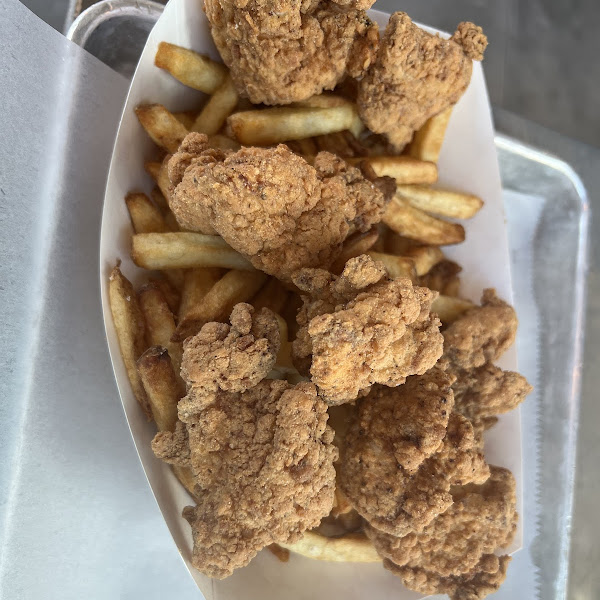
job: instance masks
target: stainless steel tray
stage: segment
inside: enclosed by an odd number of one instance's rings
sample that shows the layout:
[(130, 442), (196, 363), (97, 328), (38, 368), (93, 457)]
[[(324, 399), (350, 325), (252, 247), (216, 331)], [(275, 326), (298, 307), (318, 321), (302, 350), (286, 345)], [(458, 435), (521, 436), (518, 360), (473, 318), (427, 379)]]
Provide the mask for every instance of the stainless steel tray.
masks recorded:
[[(496, 140), (503, 185), (506, 190), (523, 194), (524, 204), (532, 197), (542, 198), (545, 203), (530, 239), (511, 240), (513, 277), (527, 290), (523, 295), (515, 285), (515, 302), (519, 313), (537, 315), (538, 322), (521, 333), (519, 343), (535, 358), (530, 363), (532, 372), (525, 373), (536, 383), (536, 393), (523, 407), (523, 430), (526, 440), (524, 462), (525, 480), (535, 487), (535, 493), (526, 492), (525, 519), (525, 549), (515, 557), (506, 586), (497, 597), (522, 598), (522, 589), (535, 589), (535, 597), (544, 600), (558, 600), (566, 597), (576, 441), (579, 411), (580, 377), (584, 311), (587, 233), (589, 210), (586, 192), (580, 179), (569, 164), (505, 136), (497, 135)], [(153, 2), (116, 0), (99, 3), (81, 15), (70, 28), (68, 37), (126, 76), (131, 76), (149, 30), (160, 14), (162, 6)]]

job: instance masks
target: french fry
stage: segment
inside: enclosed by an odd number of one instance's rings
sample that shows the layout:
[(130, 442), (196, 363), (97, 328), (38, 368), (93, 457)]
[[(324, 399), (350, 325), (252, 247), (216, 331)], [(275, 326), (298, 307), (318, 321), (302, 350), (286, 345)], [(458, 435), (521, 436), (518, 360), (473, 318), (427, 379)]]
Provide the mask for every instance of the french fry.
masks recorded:
[[(165, 197), (158, 186), (155, 186), (151, 192), (151, 198), (154, 203), (163, 213), (170, 210), (167, 201)], [(158, 177), (158, 170), (157, 175)]]
[(295, 102), (290, 105), (294, 107), (325, 108), (329, 108), (347, 105), (353, 105), (350, 101), (343, 97), (332, 93), (321, 93), (323, 94), (316, 95), (304, 100)]
[(460, 278), (457, 276), (452, 276), (444, 286), (441, 292), (446, 296), (455, 297), (459, 295), (460, 287)]
[(193, 125), (197, 117), (197, 113), (194, 111), (188, 111), (182, 112), (173, 113), (173, 115), (188, 131), (192, 131)]
[(188, 314), (185, 326), (180, 322), (176, 332), (172, 339), (182, 341), (188, 337), (197, 333), (205, 323), (216, 321), (225, 322), (229, 316), (234, 306), (239, 303), (249, 301), (266, 281), (267, 276), (259, 271), (251, 271), (231, 270), (216, 283), (212, 287), (204, 297), (201, 303), (197, 306), (193, 314)]
[(455, 281), (459, 282), (458, 274), (462, 269), (458, 264), (450, 260), (444, 259), (437, 264), (425, 275), (420, 278), (420, 285), (427, 287), (433, 290), (449, 296), (457, 295), (449, 291), (456, 285)]
[(448, 222), (429, 215), (405, 202), (400, 196), (396, 195), (389, 203), (382, 220), (390, 229), (403, 236), (429, 245), (444, 245), (461, 243), (465, 238), (465, 233), (462, 225)]
[(320, 560), (336, 562), (381, 562), (381, 558), (375, 550), (372, 544), (363, 533), (349, 533), (337, 538), (329, 538), (315, 532), (307, 531), (299, 541), (292, 543), (280, 543), (279, 545), (305, 557)]
[(240, 149), (241, 145), (236, 141), (224, 135), (218, 134), (213, 135), (209, 136), (209, 143), (211, 147), (220, 149), (225, 150), (231, 150), (236, 151)]
[(415, 246), (408, 249), (405, 255), (414, 260), (417, 275), (420, 277), (426, 275), (433, 267), (444, 259), (444, 254), (438, 246)]
[(290, 140), (296, 140), (353, 128), (355, 124), (356, 111), (355, 107), (349, 104), (327, 108), (299, 108), (281, 107), (235, 113), (228, 118), (228, 123), (237, 140), (244, 145), (269, 145)]
[(415, 262), (411, 258), (370, 251), (367, 253), (375, 260), (382, 262), (392, 279), (403, 277), (409, 278), (413, 283), (417, 283), (417, 276), (415, 266)]
[(170, 159), (172, 155), (168, 154), (164, 158), (160, 166), (157, 177), (156, 181), (158, 186), (166, 200), (168, 205), (170, 205), (171, 199), (171, 183), (168, 174), (168, 164)]
[(177, 478), (193, 499), (198, 503), (199, 499), (195, 491), (195, 482), (193, 474), (189, 467), (182, 467), (177, 465), (173, 465), (172, 469)]
[(213, 94), (223, 82), (228, 73), (227, 67), (193, 51), (165, 42), (160, 42), (155, 59), (155, 65), (167, 71), (184, 85), (208, 94)]
[(165, 214), (164, 220), (168, 231), (177, 232), (181, 231), (180, 227), (174, 214), (169, 210)]
[(401, 256), (406, 255), (409, 250), (417, 245), (415, 241), (402, 236), (387, 228), (384, 238), (384, 251), (387, 253), (393, 254)]
[(211, 135), (215, 134), (221, 129), (227, 118), (234, 110), (238, 101), (238, 95), (230, 76), (228, 75), (220, 86), (210, 98), (192, 125), (190, 130)]
[(260, 290), (254, 299), (252, 303), (257, 312), (263, 308), (267, 308), (278, 314), (282, 311), (288, 299), (289, 293), (279, 281), (272, 276)]
[(202, 269), (189, 269), (185, 273), (180, 305), (177, 329), (175, 333), (175, 339), (183, 341), (182, 332), (186, 331), (189, 327), (190, 322), (194, 323), (197, 319), (196, 316), (201, 309), (202, 303), (206, 295), (224, 274), (223, 269), (213, 268), (206, 268)]
[(342, 157), (352, 157), (354, 153), (342, 131), (326, 134), (326, 135), (315, 137), (314, 141), (318, 147), (319, 151), (327, 151)]
[(158, 183), (159, 172), (161, 167), (161, 163), (154, 161), (146, 161), (144, 164), (144, 168), (149, 175), (154, 179), (154, 181)]
[(160, 431), (174, 431), (178, 416), (177, 411), (178, 402), (185, 392), (173, 366), (172, 359), (166, 349), (160, 346), (152, 346), (141, 356), (137, 362), (138, 371), (149, 401), (152, 416)]
[(163, 271), (163, 274), (169, 282), (177, 291), (181, 291), (184, 283), (184, 271), (181, 269), (168, 269)]
[(166, 349), (175, 369), (175, 373), (179, 374), (183, 352), (181, 344), (170, 341), (176, 329), (175, 319), (162, 292), (158, 286), (152, 283), (143, 286), (138, 292), (138, 297), (140, 305), (146, 324), (146, 334), (147, 342), (152, 346), (159, 346)]
[(437, 163), (447, 128), (453, 108), (453, 106), (451, 106), (431, 118), (415, 133), (412, 141), (407, 149), (408, 154), (413, 157), (422, 160)]
[(299, 154), (311, 156), (312, 155), (316, 155), (319, 151), (315, 142), (312, 138), (306, 138), (304, 139), (296, 140), (294, 143), (298, 145)]
[(162, 270), (188, 268), (213, 267), (240, 269), (253, 271), (254, 269), (248, 260), (228, 246), (221, 237), (187, 232), (164, 233), (136, 234), (132, 236), (132, 248), (131, 255), (135, 264), (146, 269), (155, 270)]
[(131, 192), (126, 195), (125, 200), (130, 216), (135, 233), (151, 233), (156, 232), (161, 233), (167, 231), (167, 226), (163, 217), (159, 210), (145, 194), (141, 193), (133, 193)]
[(456, 320), (467, 311), (475, 306), (472, 302), (458, 298), (443, 295), (439, 295), (434, 301), (432, 305), (431, 311), (437, 314), (444, 325), (450, 324)]
[(460, 219), (468, 219), (472, 217), (480, 210), (483, 205), (483, 201), (477, 196), (438, 188), (433, 188), (425, 186), (411, 185), (401, 185), (397, 187), (397, 193), (413, 206), (426, 212), (441, 216)]
[(159, 288), (168, 304), (169, 309), (173, 314), (177, 314), (178, 312), (181, 300), (181, 294), (167, 279), (151, 278), (150, 282)]
[(364, 233), (356, 233), (345, 240), (340, 254), (329, 270), (335, 274), (341, 273), (347, 261), (360, 255), (364, 254), (375, 245), (379, 237), (379, 232), (376, 227)]
[(279, 561), (284, 563), (289, 561), (290, 551), (282, 547), (275, 543), (274, 543), (267, 546), (266, 549), (270, 551)]
[(159, 104), (139, 106), (134, 110), (139, 121), (150, 137), (156, 144), (168, 152), (172, 153), (176, 152), (183, 139), (189, 132), (165, 107)]
[(136, 362), (145, 349), (145, 331), (144, 318), (132, 285), (122, 274), (118, 264), (111, 273), (109, 279), (109, 301), (115, 329), (119, 343), (121, 354), (134, 395), (148, 417), (151, 417), (150, 405), (137, 370)]
[(356, 164), (360, 162), (365, 161), (370, 164), (378, 177), (387, 176), (394, 178), (399, 185), (406, 184), (423, 184), (436, 183), (438, 176), (437, 166), (435, 163), (418, 160), (407, 156), (371, 156), (358, 158), (346, 159), (351, 164)]

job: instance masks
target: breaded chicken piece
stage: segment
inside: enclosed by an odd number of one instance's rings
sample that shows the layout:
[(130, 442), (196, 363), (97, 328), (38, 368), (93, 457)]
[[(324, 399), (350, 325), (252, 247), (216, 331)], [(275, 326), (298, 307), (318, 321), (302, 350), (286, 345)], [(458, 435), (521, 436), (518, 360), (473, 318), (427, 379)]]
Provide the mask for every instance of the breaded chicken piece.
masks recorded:
[(388, 559), (384, 559), (383, 563), (384, 567), (401, 578), (403, 583), (408, 589), (424, 594), (447, 594), (451, 600), (480, 600), (497, 591), (505, 580), (508, 565), (511, 559), (507, 554), (499, 557), (492, 554), (485, 554), (471, 572), (458, 576), (444, 577), (423, 569), (398, 566)]
[(293, 345), (294, 362), (301, 373), (310, 371), (311, 380), (317, 385), (320, 394), (330, 406), (352, 401), (361, 395), (365, 395), (373, 384), (378, 383), (393, 387), (403, 383), (409, 375), (424, 373), (436, 363), (442, 352), (443, 339), (439, 331), (440, 321), (429, 313), (436, 294), (426, 288), (414, 287), (408, 279), (389, 280), (382, 264), (374, 261), (366, 254), (348, 261), (341, 276), (337, 277), (323, 270), (304, 269), (295, 274), (293, 281), (307, 295), (303, 296), (304, 304), (298, 315), (299, 331)]
[[(216, 578), (227, 577), (236, 568), (246, 565), (260, 549), (272, 543), (296, 541), (305, 530), (315, 527), (332, 509), (335, 486), (335, 470), (333, 464), (339, 454), (333, 443), (334, 432), (327, 424), (327, 406), (318, 398), (315, 386), (309, 383), (300, 383), (294, 387), (284, 381), (272, 380), (255, 381), (269, 370), (262, 348), (271, 336), (271, 315), (263, 311), (254, 320), (246, 304), (234, 308), (229, 335), (209, 335), (215, 329), (211, 323), (185, 345), (181, 370), (188, 387), (188, 394), (179, 404), (179, 421), (174, 432), (160, 432), (154, 439), (153, 448), (157, 456), (174, 465), (190, 468), (194, 479), (194, 490), (198, 505), (184, 509), (184, 517), (191, 523), (194, 542), (192, 563), (203, 573)], [(243, 364), (244, 346), (248, 351), (248, 366)]]
[(453, 385), (455, 400), (455, 410), (473, 422), (482, 422), (491, 417), (511, 411), (518, 406), (533, 389), (524, 377), (518, 373), (509, 371), (504, 371), (491, 363), (487, 363), (482, 366), (471, 370), (456, 372), (457, 379)]
[(255, 104), (285, 104), (306, 99), (325, 90), (333, 89), (347, 73), (355, 78), (361, 76), (370, 65), (376, 54), (379, 37), (378, 26), (367, 17), (364, 9), (370, 8), (374, 0), (205, 0), (204, 7), (215, 43), (240, 94), (247, 97)]
[(406, 13), (396, 12), (391, 16), (380, 44), (377, 58), (359, 84), (358, 103), (361, 118), (371, 131), (385, 135), (397, 151), (401, 151), (411, 139), (414, 132), (423, 126), (428, 119), (458, 101), (467, 88), (471, 78), (473, 60), (481, 60), (488, 41), (480, 28), (469, 22), (461, 23), (449, 41), (433, 35), (414, 25)]
[(470, 485), (452, 490), (453, 504), (420, 532), (401, 537), (395, 537), (375, 529), (367, 524), (365, 530), (380, 555), (399, 566), (426, 571), (442, 577), (459, 576), (472, 572), (484, 555), (493, 553), (498, 549), (508, 547), (514, 536), (517, 524), (515, 481), (509, 470), (500, 467), (490, 466), (490, 478), (482, 485)]
[(393, 192), (385, 184), (386, 178), (371, 181), (364, 177), (360, 169), (351, 166), (332, 154), (324, 152), (317, 154), (313, 167), (283, 145), (273, 148), (243, 148), (237, 152), (228, 154), (208, 148), (207, 137), (201, 134), (189, 134), (167, 166), (173, 191), (170, 207), (183, 229), (207, 232), (207, 226), (220, 234), (234, 249), (248, 257), (255, 267), (283, 279), (289, 279), (292, 273), (304, 267), (327, 267), (337, 256), (346, 237), (356, 231), (366, 231), (380, 221), (386, 204)]
[(185, 420), (203, 407), (203, 398), (209, 398), (218, 390), (237, 392), (242, 392), (254, 386), (264, 379), (275, 364), (280, 345), (278, 322), (275, 316), (269, 309), (262, 309), (257, 315), (250, 304), (239, 303), (234, 307), (230, 317), (231, 325), (213, 322), (205, 324), (198, 334), (187, 339), (184, 345), (185, 359), (182, 364), (181, 374), (188, 385), (188, 396), (179, 403), (180, 419)]
[[(405, 385), (385, 392), (376, 391), (358, 402), (358, 416), (348, 432), (339, 470), (339, 481), (343, 491), (359, 514), (377, 529), (396, 536), (422, 531), (429, 523), (452, 504), (451, 486), (472, 482), (483, 483), (489, 475), (489, 469), (476, 446), (473, 429), (468, 420), (457, 414), (450, 415), (445, 436), (439, 435), (449, 411), (445, 407), (452, 402), (451, 379), (439, 369), (421, 376), (410, 378)], [(400, 409), (417, 390), (421, 400), (427, 399), (428, 410), (423, 410), (416, 424)], [(380, 393), (385, 394), (388, 400), (397, 397), (398, 409), (379, 412)], [(409, 385), (406, 395), (402, 389)], [(419, 412), (419, 407), (415, 406), (413, 412)]]
[(485, 289), (482, 298), (481, 307), (473, 308), (451, 324), (443, 333), (444, 339), (444, 359), (448, 360), (453, 371), (462, 370), (467, 370), (480, 367), (499, 358), (515, 341), (518, 322), (515, 311), (511, 306), (497, 297), (494, 289)]

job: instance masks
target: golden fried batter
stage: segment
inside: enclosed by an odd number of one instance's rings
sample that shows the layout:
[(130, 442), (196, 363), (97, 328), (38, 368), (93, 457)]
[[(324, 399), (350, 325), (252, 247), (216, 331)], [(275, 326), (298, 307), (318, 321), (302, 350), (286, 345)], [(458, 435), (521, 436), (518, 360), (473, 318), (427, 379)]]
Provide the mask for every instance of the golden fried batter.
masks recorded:
[(211, 229), (217, 232), (235, 249), (249, 258), (255, 267), (283, 279), (289, 279), (292, 273), (304, 267), (327, 267), (337, 256), (346, 237), (356, 231), (367, 231), (381, 219), (388, 197), (379, 189), (385, 187), (380, 180), (372, 181), (364, 177), (360, 170), (327, 152), (318, 153), (312, 166), (283, 145), (273, 148), (243, 148), (234, 154), (208, 149), (207, 137), (201, 134), (189, 134), (169, 163), (168, 169), (173, 192), (170, 206), (183, 229), (206, 232)]
[(333, 443), (333, 431), (327, 424), (327, 406), (318, 398), (315, 386), (309, 383), (301, 383), (294, 387), (284, 381), (261, 380), (271, 368), (278, 343), (274, 338), (273, 315), (266, 309), (254, 317), (249, 305), (237, 305), (232, 312), (231, 327), (213, 323), (207, 325), (185, 345), (181, 372), (188, 387), (188, 394), (178, 405), (179, 421), (174, 432), (161, 432), (155, 437), (153, 448), (157, 456), (170, 463), (191, 469), (198, 506), (184, 509), (184, 517), (191, 523), (194, 543), (192, 563), (203, 573), (216, 578), (226, 577), (236, 568), (246, 565), (259, 550), (272, 543), (294, 542), (306, 530), (317, 526), (322, 518), (331, 512), (334, 498), (335, 476), (334, 462), (339, 454)]
[(436, 294), (425, 288), (414, 287), (408, 279), (389, 280), (382, 265), (365, 255), (349, 260), (340, 278), (321, 270), (303, 269), (293, 277), (294, 284), (309, 295), (303, 297), (304, 305), (298, 315), (299, 331), (293, 346), (294, 360), (299, 370), (306, 372), (310, 368), (311, 379), (318, 387), (320, 395), (331, 405), (347, 402), (365, 394), (375, 382), (394, 387), (404, 382), (409, 375), (424, 373), (435, 364), (442, 352), (443, 339), (439, 331), (440, 321), (429, 313)]
[(471, 572), (458, 576), (443, 577), (419, 568), (415, 569), (408, 567), (399, 567), (386, 558), (383, 562), (384, 567), (401, 578), (403, 583), (407, 588), (423, 594), (447, 594), (451, 600), (480, 600), (497, 591), (505, 580), (507, 568), (512, 557), (506, 555), (498, 557), (492, 554), (485, 554)]
[(514, 308), (497, 297), (494, 289), (487, 289), (483, 292), (481, 307), (473, 308), (451, 324), (443, 333), (444, 339), (444, 358), (448, 360), (453, 371), (477, 368), (500, 357), (515, 341), (518, 322)]
[(494, 553), (497, 549), (507, 547), (514, 536), (517, 521), (515, 483), (514, 477), (507, 469), (491, 466), (489, 479), (482, 486), (470, 485), (451, 490), (454, 503), (420, 532), (401, 537), (394, 537), (367, 525), (366, 532), (379, 554), (397, 565), (430, 572), (441, 577), (460, 576), (470, 572), (476, 567), (483, 555)]
[[(473, 482), (483, 483), (489, 475), (489, 470), (476, 446), (473, 429), (468, 420), (456, 413), (450, 416), (445, 437), (439, 433), (447, 416), (446, 406), (452, 403), (452, 393), (449, 387), (452, 380), (439, 369), (435, 369), (425, 375), (408, 379), (405, 385), (389, 391), (389, 399), (397, 395), (399, 406), (397, 410), (387, 410), (379, 415), (379, 392), (374, 392), (358, 403), (358, 416), (348, 432), (339, 470), (339, 479), (342, 489), (357, 511), (374, 527), (389, 534), (399, 536), (421, 531), (436, 517), (447, 509), (453, 502), (449, 487)], [(402, 405), (416, 390), (423, 401), (427, 400), (419, 422), (413, 423), (403, 415)], [(428, 440), (427, 451), (423, 452), (422, 440)], [(404, 397), (403, 388), (409, 385), (408, 392)], [(401, 462), (407, 462), (410, 468), (406, 469)]]
[(472, 60), (482, 60), (487, 41), (480, 28), (470, 23), (461, 23), (449, 41), (432, 35), (413, 24), (407, 13), (397, 12), (391, 16), (380, 44), (376, 60), (359, 85), (358, 102), (361, 117), (370, 130), (379, 134), (385, 134), (398, 152), (411, 140), (414, 131), (422, 127), (428, 119), (458, 101), (468, 86), (472, 71)]
[(455, 410), (473, 422), (479, 422), (510, 411), (517, 407), (533, 389), (524, 377), (518, 373), (509, 371), (504, 371), (490, 363), (472, 370), (456, 372), (457, 379), (452, 387), (455, 397)]
[(379, 34), (377, 25), (370, 21), (364, 10), (371, 7), (374, 0), (243, 0), (205, 0), (204, 6), (213, 38), (239, 92), (256, 104), (284, 104), (305, 99), (324, 90), (333, 89), (346, 73), (356, 77), (361, 76), (371, 63), (377, 50)]

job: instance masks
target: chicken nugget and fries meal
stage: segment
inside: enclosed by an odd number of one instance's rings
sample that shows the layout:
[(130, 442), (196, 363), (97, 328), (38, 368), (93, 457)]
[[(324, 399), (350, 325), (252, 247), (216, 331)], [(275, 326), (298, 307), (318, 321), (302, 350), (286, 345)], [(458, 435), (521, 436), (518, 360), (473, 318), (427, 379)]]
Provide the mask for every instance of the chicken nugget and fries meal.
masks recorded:
[(516, 312), (491, 289), (483, 290), (480, 306), (460, 297), (460, 266), (446, 256), (442, 246), (464, 242), (466, 229), (456, 220), (472, 218), (483, 206), (482, 200), (469, 192), (437, 187), (438, 158), (452, 109), (469, 85), (474, 60), (481, 61), (488, 41), (479, 26), (461, 22), (449, 40), (424, 31), (403, 12), (392, 14), (384, 32), (366, 15), (374, 0), (263, 1), (204, 0), (204, 10), (224, 65), (189, 49), (161, 42), (154, 66), (209, 97), (195, 112), (178, 113), (156, 103), (135, 108), (139, 122), (157, 146), (154, 157), (139, 156), (156, 185), (151, 198), (133, 189), (124, 199), (132, 224), (131, 259), (148, 273), (144, 285), (135, 290), (116, 264), (109, 278), (110, 306), (124, 364), (138, 404), (159, 429), (151, 445), (155, 455), (170, 465), (195, 502), (182, 512), (193, 532), (193, 566), (217, 580), (248, 564), (261, 549), (269, 548), (284, 561), (289, 552), (324, 561), (379, 562), (411, 590), (427, 594), (445, 593), (453, 600), (479, 600), (499, 589), (511, 558), (501, 551), (513, 540), (517, 522), (515, 480), (509, 470), (485, 462), (483, 433), (523, 401), (532, 388), (520, 374), (501, 370), (495, 363), (516, 338)]

